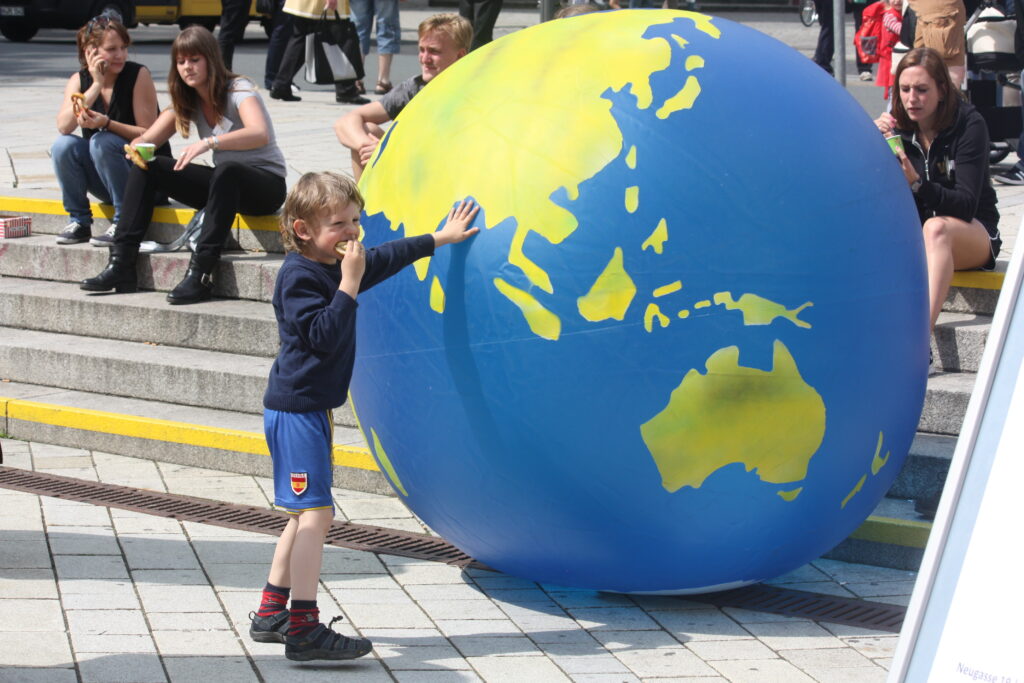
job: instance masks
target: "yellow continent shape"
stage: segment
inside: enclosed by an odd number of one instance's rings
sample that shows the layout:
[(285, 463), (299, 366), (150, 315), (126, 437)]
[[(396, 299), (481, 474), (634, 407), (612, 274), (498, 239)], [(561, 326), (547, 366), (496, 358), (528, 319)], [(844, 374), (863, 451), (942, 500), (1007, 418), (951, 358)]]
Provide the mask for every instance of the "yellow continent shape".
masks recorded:
[(871, 471), (872, 475), (877, 475), (881, 468), (885, 466), (889, 459), (891, 452), (887, 451), (884, 457), (881, 457), (881, 452), (884, 439), (884, 433), (880, 431), (877, 442), (876, 450), (871, 463)]
[(561, 327), (561, 320), (553, 313), (546, 308), (531, 294), (510, 284), (499, 278), (494, 278), (493, 283), (500, 293), (519, 308), (531, 331), (539, 337), (553, 341), (557, 341), (560, 335)]
[(376, 432), (371, 428), (370, 432), (373, 442), (373, 451), (377, 458), (383, 472), (395, 488), (404, 496), (408, 497), (408, 493), (396, 472), (382, 445)]
[(430, 308), (438, 313), (443, 313), (445, 306), (445, 293), (438, 277), (434, 276), (432, 280), (430, 294)]
[(802, 328), (811, 328), (810, 324), (798, 318), (799, 314), (806, 308), (812, 306), (812, 302), (807, 302), (795, 309), (788, 309), (778, 303), (751, 293), (744, 293), (738, 300), (734, 300), (731, 293), (726, 291), (716, 293), (713, 298), (715, 304), (724, 306), (728, 310), (740, 310), (744, 319), (744, 325), (767, 325), (772, 323), (776, 318), (781, 317), (787, 319), (795, 325)]
[(623, 252), (622, 247), (616, 247), (609, 262), (586, 294), (577, 300), (577, 305), (580, 315), (588, 321), (595, 322), (613, 318), (617, 320), (623, 320), (630, 304), (635, 296), (637, 289), (633, 281), (624, 267)]
[[(672, 24), (681, 17), (691, 21), (695, 30), (717, 39), (721, 34), (709, 16), (691, 12), (640, 10), (583, 15), (568, 21), (554, 21), (502, 37), (439, 75), (399, 115), (384, 145), (379, 147), (360, 183), (368, 216), (383, 211), (395, 230), (403, 225), (406, 237), (434, 232), (455, 201), (471, 195), (483, 207), (489, 227), (514, 216), (517, 232), (510, 249), (509, 262), (519, 267), (533, 285), (552, 293), (549, 275), (525, 255), (526, 233), (535, 232), (552, 244), (558, 244), (579, 227), (575, 216), (549, 198), (562, 187), (570, 198), (577, 196), (580, 183), (598, 173), (621, 153), (624, 140), (603, 93), (628, 87), (640, 110), (654, 105), (650, 76), (670, 66), (674, 48), (666, 38), (641, 38), (650, 26), (671, 24), (673, 33), (691, 33), (683, 24)], [(628, 44), (628, 58), (608, 59), (609, 39), (631, 35), (637, 38)], [(425, 279), (430, 260), (422, 259), (414, 266), (420, 279)], [(602, 65), (598, 68), (578, 68), (586, 63)], [(571, 122), (572, 134), (566, 134), (566, 122)]]
[(661, 218), (655, 229), (647, 239), (641, 245), (642, 250), (652, 249), (659, 255), (663, 253), (664, 248), (664, 244), (668, 239), (668, 233), (666, 219)]
[(825, 405), (819, 393), (804, 381), (790, 352), (778, 339), (774, 344), (773, 370), (764, 371), (739, 365), (739, 348), (734, 346), (723, 348), (711, 355), (706, 362), (706, 375), (691, 369), (672, 393), (666, 408), (641, 426), (641, 434), (661, 474), (663, 487), (671, 493), (686, 485), (697, 489), (714, 472), (732, 463), (742, 463), (748, 471), (755, 471), (762, 481), (779, 484), (799, 481), (805, 478), (809, 462), (823, 440), (825, 428)]

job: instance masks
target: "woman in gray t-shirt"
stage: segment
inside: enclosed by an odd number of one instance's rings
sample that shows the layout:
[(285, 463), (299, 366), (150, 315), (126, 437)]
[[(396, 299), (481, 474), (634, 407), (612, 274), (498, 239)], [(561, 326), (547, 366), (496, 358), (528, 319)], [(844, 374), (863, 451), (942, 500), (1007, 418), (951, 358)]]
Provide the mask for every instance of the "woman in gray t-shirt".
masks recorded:
[[(180, 33), (171, 46), (172, 68), (167, 79), (173, 106), (161, 113), (153, 125), (130, 144), (133, 149), (140, 143), (164, 144), (176, 132), (186, 139), (193, 123), (200, 139), (184, 148), (177, 159), (158, 156), (131, 169), (125, 189), (122, 210), (107, 266), (98, 276), (81, 281), (82, 290), (129, 292), (137, 290), (135, 263), (140, 245), (151, 220), (156, 196), (161, 192), (189, 206), (205, 210), (199, 241), (184, 279), (166, 297), (171, 304), (193, 303), (209, 298), (213, 288), (213, 273), (236, 214), (276, 214), (286, 195), (286, 168), (267, 109), (251, 81), (230, 72), (224, 65), (216, 40), (207, 29), (193, 25)], [(212, 151), (212, 167), (191, 162), (208, 151)]]

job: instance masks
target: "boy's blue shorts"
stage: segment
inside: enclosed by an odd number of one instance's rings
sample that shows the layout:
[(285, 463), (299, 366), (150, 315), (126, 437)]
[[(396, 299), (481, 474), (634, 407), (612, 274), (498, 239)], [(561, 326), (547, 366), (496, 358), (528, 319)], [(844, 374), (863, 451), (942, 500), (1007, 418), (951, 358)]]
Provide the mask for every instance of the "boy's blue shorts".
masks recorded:
[(332, 458), (333, 424), (331, 410), (299, 413), (265, 409), (264, 414), (265, 433), (272, 460), (275, 495), (275, 505), (289, 513), (297, 513), (308, 510), (333, 508), (332, 487)]

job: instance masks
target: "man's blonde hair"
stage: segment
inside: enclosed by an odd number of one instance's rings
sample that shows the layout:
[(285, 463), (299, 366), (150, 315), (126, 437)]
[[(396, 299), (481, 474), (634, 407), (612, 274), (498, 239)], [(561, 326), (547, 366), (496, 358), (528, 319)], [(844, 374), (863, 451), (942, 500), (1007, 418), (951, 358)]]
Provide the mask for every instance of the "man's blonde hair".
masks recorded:
[(456, 13), (439, 13), (425, 19), (418, 25), (418, 37), (422, 38), (426, 33), (437, 31), (444, 33), (450, 37), (458, 49), (464, 50), (468, 53), (472, 43), (473, 29), (471, 24), (468, 20)]
[(364, 207), (364, 201), (354, 180), (347, 176), (333, 172), (311, 172), (303, 175), (290, 191), (281, 210), (280, 221), (280, 233), (285, 250), (303, 253), (306, 243), (294, 233), (294, 224), (296, 220), (303, 220), (311, 231), (315, 231), (321, 219), (332, 211), (353, 203), (359, 206), (360, 210)]

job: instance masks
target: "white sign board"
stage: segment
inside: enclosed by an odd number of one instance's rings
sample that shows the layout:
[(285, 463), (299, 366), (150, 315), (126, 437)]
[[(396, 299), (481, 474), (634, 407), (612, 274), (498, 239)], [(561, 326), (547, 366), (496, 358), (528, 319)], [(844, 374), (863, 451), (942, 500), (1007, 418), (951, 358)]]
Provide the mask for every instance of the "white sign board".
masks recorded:
[(890, 671), (889, 683), (1024, 683), (1024, 431), (1024, 305), (1019, 305), (1024, 245), (1011, 258), (978, 375)]

